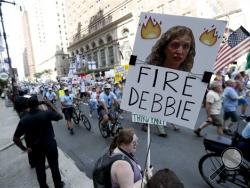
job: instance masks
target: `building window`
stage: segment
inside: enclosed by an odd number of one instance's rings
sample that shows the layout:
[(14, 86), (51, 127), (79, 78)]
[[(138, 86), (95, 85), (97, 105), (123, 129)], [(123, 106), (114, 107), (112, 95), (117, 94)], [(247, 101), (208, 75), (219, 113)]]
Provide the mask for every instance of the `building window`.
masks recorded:
[(91, 42), (93, 43), (91, 44), (93, 49), (97, 47), (96, 46), (95, 42)]
[(93, 54), (93, 61), (95, 61), (97, 66), (98, 67), (99, 67), (98, 64), (98, 54), (96, 50)]
[(105, 45), (104, 44), (104, 43), (102, 39), (100, 39), (99, 42), (99, 46)]
[(92, 61), (91, 54), (87, 54), (87, 61)]
[(114, 55), (113, 46), (109, 46), (111, 47), (108, 47), (108, 53), (109, 61), (109, 65), (114, 65)]
[(89, 49), (89, 45), (86, 45), (86, 51), (89, 51), (90, 47)]
[(100, 61), (101, 66), (106, 66), (106, 62), (105, 49), (104, 48), (100, 50), (100, 57), (101, 63)]
[(109, 34), (107, 37), (107, 43), (113, 42), (112, 41), (113, 39), (112, 38)]
[(129, 34), (129, 30), (126, 28), (125, 27), (122, 31), (122, 35), (123, 37), (127, 37)]

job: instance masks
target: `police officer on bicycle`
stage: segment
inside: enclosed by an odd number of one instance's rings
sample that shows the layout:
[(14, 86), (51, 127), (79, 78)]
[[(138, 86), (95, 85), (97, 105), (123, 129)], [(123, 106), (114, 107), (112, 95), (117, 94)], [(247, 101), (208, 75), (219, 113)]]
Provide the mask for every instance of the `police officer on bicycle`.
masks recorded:
[(112, 105), (113, 103), (117, 105), (119, 105), (119, 101), (118, 101), (116, 96), (111, 90), (111, 85), (109, 84), (105, 84), (104, 87), (104, 91), (102, 92), (101, 93), (99, 97), (99, 104), (98, 111), (99, 117), (101, 120), (101, 122), (100, 122), (102, 126), (107, 124), (109, 120), (109, 111), (112, 107)]

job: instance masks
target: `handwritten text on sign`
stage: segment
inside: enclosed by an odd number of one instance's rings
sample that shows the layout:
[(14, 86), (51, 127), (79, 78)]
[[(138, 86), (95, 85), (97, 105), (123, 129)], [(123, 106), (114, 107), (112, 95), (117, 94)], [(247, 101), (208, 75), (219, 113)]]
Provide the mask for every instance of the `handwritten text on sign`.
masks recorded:
[(143, 115), (137, 114), (132, 114), (132, 122), (141, 123), (143, 123), (155, 125), (161, 125), (166, 126), (167, 124), (167, 122), (161, 120), (156, 118), (148, 117)]
[(142, 114), (151, 117), (157, 118), (168, 122), (177, 124), (185, 126), (190, 128), (194, 126), (199, 112), (203, 94), (198, 91), (206, 89), (206, 84), (202, 83), (200, 79), (194, 76), (190, 76), (188, 72), (184, 72), (150, 65), (142, 64), (144, 65), (139, 65), (131, 66), (130, 72), (133, 77), (128, 77), (126, 83), (124, 91), (124, 97), (122, 101), (121, 108), (131, 111), (138, 114)]

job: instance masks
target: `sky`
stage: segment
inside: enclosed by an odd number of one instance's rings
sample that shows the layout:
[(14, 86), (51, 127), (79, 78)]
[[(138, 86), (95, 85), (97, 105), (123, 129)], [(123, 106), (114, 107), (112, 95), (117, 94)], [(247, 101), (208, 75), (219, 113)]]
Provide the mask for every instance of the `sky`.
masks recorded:
[[(4, 22), (5, 30), (7, 38), (7, 42), (8, 44), (10, 57), (12, 61), (12, 66), (13, 68), (17, 68), (18, 72), (19, 78), (20, 79), (24, 78), (23, 57), (22, 58), (23, 46), (23, 40), (22, 27), (21, 20), (22, 16), (22, 12), (20, 11), (20, 1), (16, 0), (15, 2), (19, 5), (11, 5), (13, 4), (2, 3), (2, 13)], [(6, 49), (3, 53), (3, 56), (7, 57)], [(10, 2), (14, 2), (12, 1), (10, 0)], [(2, 31), (2, 26), (1, 29)]]

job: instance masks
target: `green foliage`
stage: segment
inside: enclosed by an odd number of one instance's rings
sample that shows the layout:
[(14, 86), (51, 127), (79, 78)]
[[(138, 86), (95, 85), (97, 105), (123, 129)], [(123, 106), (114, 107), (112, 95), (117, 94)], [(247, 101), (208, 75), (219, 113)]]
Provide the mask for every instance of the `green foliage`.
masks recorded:
[(41, 72), (38, 72), (34, 74), (34, 77), (37, 79), (41, 78), (43, 75), (48, 76), (50, 76), (52, 74), (52, 70), (51, 69), (47, 69)]

